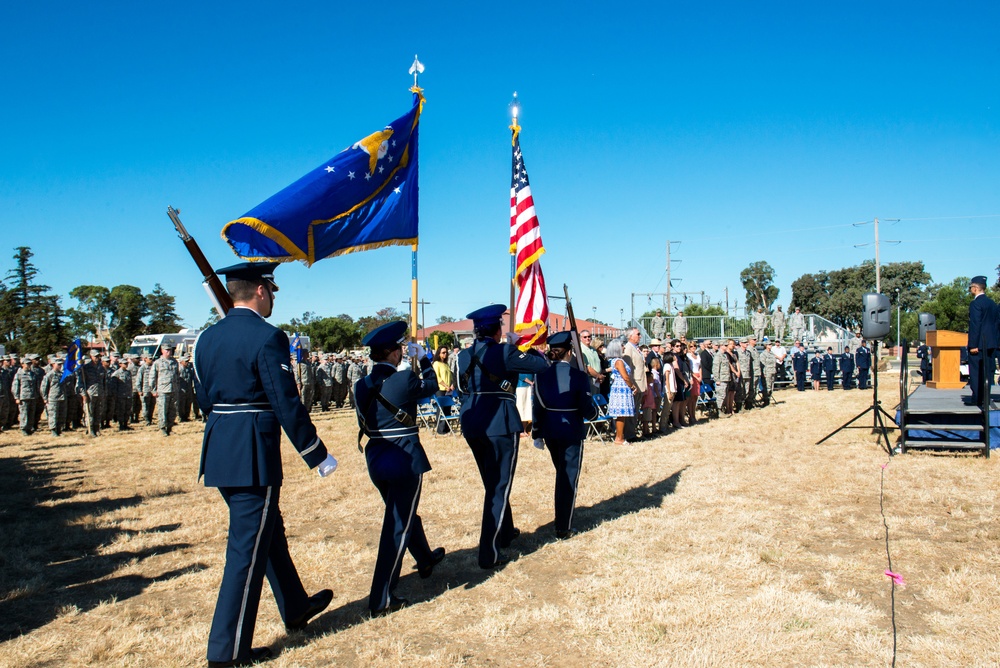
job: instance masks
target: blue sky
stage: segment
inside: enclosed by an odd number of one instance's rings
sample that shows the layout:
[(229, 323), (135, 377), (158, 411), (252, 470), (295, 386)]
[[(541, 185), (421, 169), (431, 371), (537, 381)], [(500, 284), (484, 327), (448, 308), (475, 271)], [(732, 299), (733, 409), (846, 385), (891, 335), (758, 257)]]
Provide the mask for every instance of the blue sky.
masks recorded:
[[(704, 291), (714, 300), (744, 301), (738, 272), (756, 259), (776, 268), (781, 304), (791, 299), (790, 283), (804, 273), (853, 265), (874, 256), (872, 227), (851, 224), (880, 217), (882, 239), (904, 242), (881, 247), (882, 261), (923, 260), (936, 281), (983, 273), (994, 279), (1000, 248), (1000, 3), (849, 2), (588, 3), (333, 3), (4, 3), (0, 9), (6, 37), (0, 44), (0, 230), (0, 272), (7, 273), (15, 246), (31, 246), (44, 283), (63, 295), (80, 284), (164, 286), (189, 325), (202, 324), (210, 310), (198, 274), (164, 212), (172, 204), (217, 268), (237, 261), (218, 234), (223, 226), (344, 148), (406, 112), (410, 104), (408, 68), (416, 52), (427, 68), (420, 82), (427, 98), (420, 132), (420, 290), (429, 322), (509, 299), (509, 102), (516, 89), (523, 104), (521, 140), (546, 248), (542, 263), (551, 294), (567, 283), (579, 314), (614, 322), (631, 311), (631, 293), (664, 292), (666, 240), (673, 240), (675, 291)], [(410, 298), (410, 250), (389, 248), (280, 269), (275, 322), (311, 312), (363, 316)], [(644, 295), (636, 300), (637, 313), (650, 306)]]

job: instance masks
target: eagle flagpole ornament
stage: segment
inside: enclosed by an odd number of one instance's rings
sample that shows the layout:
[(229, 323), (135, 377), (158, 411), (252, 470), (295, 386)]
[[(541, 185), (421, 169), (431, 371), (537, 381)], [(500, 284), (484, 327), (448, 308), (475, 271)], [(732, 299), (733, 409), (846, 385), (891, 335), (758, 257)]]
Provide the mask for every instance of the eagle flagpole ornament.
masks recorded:
[(545, 253), (526, 169), (519, 143), (520, 126), (518, 122), (519, 105), (516, 92), (511, 107), (512, 157), (510, 251), (514, 257), (513, 266), (513, 281), (518, 289), (514, 306), (514, 332), (519, 333), (535, 328), (534, 334), (524, 334), (518, 346), (522, 350), (545, 343), (547, 338), (548, 305), (544, 278), (540, 264), (540, 256)]

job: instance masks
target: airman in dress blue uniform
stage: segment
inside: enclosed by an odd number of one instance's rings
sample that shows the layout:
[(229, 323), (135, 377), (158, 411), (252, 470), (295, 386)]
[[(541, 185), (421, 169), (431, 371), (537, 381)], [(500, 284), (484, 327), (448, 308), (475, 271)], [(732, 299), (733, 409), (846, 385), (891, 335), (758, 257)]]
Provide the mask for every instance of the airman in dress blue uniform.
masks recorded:
[(872, 363), (872, 357), (871, 350), (863, 339), (855, 354), (855, 359), (858, 375), (858, 383), (859, 389), (864, 390), (868, 389), (868, 379)]
[(512, 521), (509, 498), (516, 466), (519, 435), (523, 427), (516, 407), (515, 390), (519, 373), (538, 373), (548, 366), (547, 360), (535, 351), (521, 352), (516, 346), (500, 342), (502, 316), (506, 309), (503, 305), (492, 305), (477, 310), (467, 315), (473, 322), (476, 338), (472, 345), (459, 353), (457, 383), (462, 396), (460, 419), (463, 433), (474, 455), (485, 489), (485, 493), (478, 561), (480, 567), (486, 569), (496, 568), (507, 561), (499, 552), (521, 534)]
[(925, 384), (932, 379), (932, 361), (931, 350), (924, 342), (916, 349), (916, 355), (919, 360), (919, 369), (923, 383)]
[(837, 355), (834, 355), (832, 347), (828, 347), (825, 357), (823, 359), (823, 366), (825, 374), (825, 378), (828, 391), (833, 391), (835, 388), (835, 381), (838, 365)]
[(279, 446), (281, 429), (311, 469), (318, 467), (321, 477), (331, 474), (336, 467), (299, 400), (288, 357), (288, 336), (263, 320), (272, 313), (276, 287), (273, 278), (274, 263), (243, 263), (217, 271), (227, 277), (227, 287), (235, 304), (226, 317), (199, 335), (194, 363), (196, 396), (207, 417), (199, 474), (208, 486), (218, 487), (229, 508), (230, 523), (225, 567), (208, 643), (208, 666), (244, 666), (273, 657), (269, 647), (251, 648), (257, 613), (265, 572), (287, 630), (299, 630), (331, 603), (333, 593), (328, 589), (308, 597), (290, 557), (279, 504), (282, 469)]
[(414, 558), (421, 578), (431, 577), (433, 567), (445, 557), (445, 548), (430, 549), (417, 509), (421, 492), (423, 474), (432, 469), (420, 442), (416, 417), (416, 401), (437, 392), (438, 385), (431, 361), (417, 344), (408, 345), (408, 356), (418, 358), (420, 376), (408, 370), (396, 371), (403, 357), (401, 347), (407, 328), (406, 322), (395, 321), (375, 329), (363, 339), (362, 344), (370, 347), (372, 359), (376, 362), (371, 373), (355, 383), (356, 413), (361, 434), (370, 438), (364, 450), (370, 477), (385, 502), (385, 509), (377, 559), (369, 599), (369, 607), (373, 616), (385, 615), (402, 607), (408, 602), (392, 593), (398, 582), (404, 552), (408, 549)]
[(795, 374), (797, 390), (801, 392), (805, 391), (806, 383), (806, 375), (808, 364), (808, 359), (806, 351), (799, 344), (794, 350), (792, 354), (792, 362), (793, 370)]
[(813, 383), (813, 389), (818, 391), (821, 387), (820, 383), (821, 383), (824, 366), (824, 360), (822, 350), (817, 350), (809, 365), (811, 379)]
[[(973, 296), (969, 309), (968, 350), (969, 380), (972, 396), (966, 403), (982, 407), (985, 401), (990, 401), (990, 390), (995, 374), (995, 356), (1000, 340), (998, 329), (1000, 322), (1000, 315), (997, 304), (985, 294), (987, 280), (985, 276), (976, 276), (970, 280), (969, 289)], [(985, 379), (987, 393), (983, 395), (983, 383)]]
[(586, 435), (585, 419), (594, 419), (598, 412), (591, 393), (589, 375), (569, 363), (572, 355), (572, 341), (570, 332), (559, 332), (549, 337), (549, 357), (555, 363), (535, 376), (532, 432), (537, 447), (539, 438), (548, 449), (556, 470), (555, 493), (555, 532), (559, 539), (569, 538), (577, 532), (572, 527), (574, 507), (582, 467), (583, 445)]
[(848, 390), (853, 389), (853, 378), (855, 367), (854, 357), (848, 349), (840, 357), (840, 366), (842, 385), (843, 389)]

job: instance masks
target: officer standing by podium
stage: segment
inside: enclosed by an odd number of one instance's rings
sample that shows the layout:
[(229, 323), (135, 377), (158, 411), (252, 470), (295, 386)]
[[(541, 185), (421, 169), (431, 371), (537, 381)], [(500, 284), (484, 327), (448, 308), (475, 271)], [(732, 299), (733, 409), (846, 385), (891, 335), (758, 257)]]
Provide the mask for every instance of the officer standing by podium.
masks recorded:
[[(985, 276), (977, 276), (970, 280), (969, 290), (973, 296), (969, 309), (968, 355), (969, 371), (969, 383), (972, 394), (970, 404), (982, 407), (985, 401), (990, 401), (990, 391), (995, 375), (995, 356), (998, 345), (998, 323), (1000, 319), (997, 304), (985, 294), (987, 280)], [(986, 382), (986, 396), (982, 396), (984, 375)]]
[(501, 555), (500, 550), (507, 547), (521, 533), (513, 525), (509, 497), (516, 468), (518, 442), (522, 427), (515, 400), (515, 390), (519, 373), (539, 373), (548, 366), (547, 360), (534, 350), (522, 352), (514, 345), (501, 342), (501, 320), (506, 309), (505, 305), (490, 305), (466, 315), (473, 321), (476, 340), (458, 355), (458, 388), (462, 395), (460, 422), (463, 434), (473, 453), (484, 485), (485, 492), (478, 560), (479, 566), (484, 569), (495, 568), (509, 561)]
[(208, 418), (205, 427), (199, 477), (203, 476), (206, 486), (217, 487), (229, 508), (229, 529), (226, 562), (208, 642), (208, 666), (247, 666), (273, 657), (269, 647), (251, 648), (265, 571), (284, 624), (289, 631), (299, 630), (329, 605), (334, 594), (328, 589), (308, 597), (290, 556), (279, 504), (282, 475), (279, 431), (283, 431), (310, 468), (317, 468), (321, 477), (329, 476), (338, 465), (326, 449), (299, 398), (289, 361), (289, 340), (283, 331), (264, 322), (273, 310), (274, 294), (278, 289), (272, 274), (277, 263), (245, 263), (219, 270), (227, 279), (227, 288), (235, 305), (224, 318), (201, 333), (197, 341), (194, 364), (197, 399)]
[(577, 533), (571, 526), (582, 465), (583, 445), (586, 435), (585, 419), (594, 419), (598, 413), (590, 389), (589, 375), (569, 363), (572, 356), (572, 341), (570, 332), (559, 332), (549, 337), (549, 357), (554, 363), (536, 376), (534, 387), (534, 401), (532, 432), (536, 447), (547, 447), (556, 470), (555, 491), (555, 531), (558, 539), (570, 538)]
[(430, 549), (417, 509), (422, 487), (422, 475), (432, 469), (420, 442), (416, 414), (416, 400), (434, 395), (438, 388), (437, 378), (425, 351), (413, 342), (408, 345), (408, 357), (417, 358), (420, 370), (419, 376), (409, 370), (396, 371), (403, 357), (402, 346), (408, 325), (402, 321), (393, 321), (373, 330), (361, 342), (371, 349), (371, 358), (375, 363), (371, 373), (358, 381), (354, 387), (357, 419), (361, 433), (369, 438), (364, 452), (370, 477), (386, 505), (369, 600), (369, 608), (373, 616), (385, 615), (406, 606), (407, 601), (393, 594), (399, 579), (403, 553), (408, 549), (415, 560), (421, 578), (430, 577), (434, 568), (445, 556), (445, 548)]

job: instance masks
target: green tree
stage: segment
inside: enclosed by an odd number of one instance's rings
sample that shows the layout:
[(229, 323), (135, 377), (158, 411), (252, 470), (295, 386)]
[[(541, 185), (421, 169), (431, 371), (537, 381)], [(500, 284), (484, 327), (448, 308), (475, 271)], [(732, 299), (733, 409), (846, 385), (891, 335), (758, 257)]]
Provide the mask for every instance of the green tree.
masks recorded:
[(363, 316), (357, 321), (361, 328), (362, 332), (362, 336), (382, 325), (395, 320), (407, 320), (407, 315), (393, 307), (386, 307), (377, 311), (374, 316)]
[(71, 290), (69, 296), (78, 301), (80, 305), (78, 309), (74, 309), (73, 321), (78, 322), (81, 314), (89, 326), (88, 333), (95, 340), (103, 338), (103, 333), (108, 329), (111, 316), (110, 299), (110, 290), (104, 286), (82, 285)]
[(146, 326), (146, 331), (150, 333), (170, 333), (179, 331), (182, 327), (175, 309), (175, 298), (167, 293), (160, 284), (156, 283), (151, 293), (145, 296), (145, 301), (147, 313), (149, 319)]
[(436, 324), (442, 324), (456, 322), (456, 319), (450, 316), (442, 315), (437, 318)]
[(118, 285), (111, 289), (108, 300), (111, 315), (109, 325), (112, 331), (111, 336), (117, 350), (127, 350), (133, 338), (143, 332), (145, 328), (143, 319), (148, 314), (146, 300), (141, 291), (138, 287), (129, 285)]
[(758, 306), (763, 307), (765, 311), (770, 312), (773, 303), (777, 300), (779, 290), (774, 284), (775, 270), (765, 261), (761, 260), (752, 263), (740, 272), (740, 279), (743, 287), (746, 292), (746, 310), (755, 311)]
[(447, 332), (439, 330), (433, 330), (426, 341), (426, 345), (435, 345), (435, 350), (441, 346), (445, 346), (450, 349), (456, 345), (455, 336), (453, 332)]
[(211, 326), (217, 323), (221, 319), (218, 313), (214, 307), (209, 310), (209, 314), (205, 322), (202, 327), (202, 329), (206, 329)]
[(334, 317), (317, 318), (313, 313), (306, 313), (302, 319), (294, 318), (290, 323), (279, 325), (281, 329), (288, 331), (294, 331), (310, 337), (312, 350), (319, 351), (332, 352), (359, 347), (363, 334), (359, 324), (345, 314)]
[(0, 311), (6, 321), (4, 325), (4, 339), (11, 349), (21, 353), (32, 353), (45, 354), (57, 348), (63, 335), (63, 315), (58, 296), (47, 294), (51, 287), (34, 282), (40, 272), (31, 261), (33, 254), (29, 247), (23, 246), (15, 248), (15, 267), (6, 274), (9, 287), (2, 296)]

